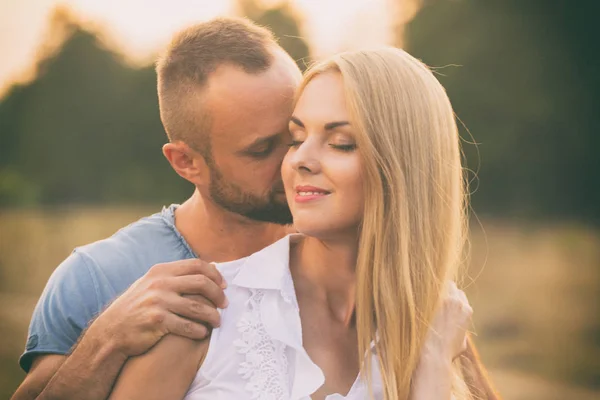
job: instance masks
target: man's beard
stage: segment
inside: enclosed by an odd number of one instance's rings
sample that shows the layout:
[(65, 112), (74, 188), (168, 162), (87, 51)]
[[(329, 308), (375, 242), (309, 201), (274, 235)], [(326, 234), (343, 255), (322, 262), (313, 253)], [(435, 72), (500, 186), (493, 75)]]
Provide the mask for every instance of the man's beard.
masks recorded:
[(277, 201), (276, 197), (278, 193), (284, 190), (273, 188), (265, 198), (244, 191), (237, 185), (226, 181), (218, 169), (214, 165), (211, 169), (211, 180), (209, 189), (212, 200), (220, 206), (229, 211), (243, 216), (253, 220), (278, 224), (283, 225), (291, 224), (293, 221), (289, 207), (286, 201), (282, 202)]

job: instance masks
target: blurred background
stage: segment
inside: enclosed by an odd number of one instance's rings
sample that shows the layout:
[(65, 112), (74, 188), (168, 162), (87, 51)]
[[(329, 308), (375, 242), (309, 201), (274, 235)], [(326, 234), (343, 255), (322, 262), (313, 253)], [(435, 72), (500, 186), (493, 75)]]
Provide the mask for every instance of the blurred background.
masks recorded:
[(24, 376), (16, 361), (24, 346), (30, 314), (52, 270), (77, 246), (106, 237), (123, 226), (166, 205), (184, 201), (193, 189), (172, 171), (160, 152), (166, 138), (159, 119), (153, 60), (174, 32), (189, 24), (219, 15), (244, 15), (271, 28), (302, 68), (323, 56), (343, 50), (385, 43), (401, 46), (434, 68), (447, 90), (461, 121), (465, 162), (470, 171), (472, 199), (470, 278), (467, 293), (475, 309), (474, 324), (477, 345), (504, 399), (600, 399), (600, 177), (600, 81), (594, 1), (538, 0), (302, 0), (291, 1), (129, 0), (0, 0), (0, 275), (0, 398), (9, 398)]

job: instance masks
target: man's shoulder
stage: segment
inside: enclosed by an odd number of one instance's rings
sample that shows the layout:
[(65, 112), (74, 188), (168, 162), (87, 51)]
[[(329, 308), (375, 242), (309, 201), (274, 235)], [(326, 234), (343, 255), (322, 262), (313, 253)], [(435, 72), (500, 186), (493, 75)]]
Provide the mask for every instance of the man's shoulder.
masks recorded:
[(153, 265), (193, 257), (193, 253), (181, 235), (177, 230), (174, 223), (174, 211), (177, 206), (171, 206), (158, 213), (142, 218), (121, 229), (109, 237), (74, 249), (85, 262), (98, 280), (106, 280), (112, 285), (115, 281), (130, 284), (149, 270)]
[(136, 250), (153, 245), (160, 245), (164, 239), (177, 238), (178, 236), (173, 220), (169, 219), (170, 214), (163, 209), (163, 211), (142, 218), (120, 229), (109, 237), (78, 247), (76, 250), (90, 255), (98, 255), (106, 253), (107, 251), (118, 252), (126, 252)]
[(50, 278), (33, 313), (26, 350), (20, 361), (23, 368), (27, 371), (35, 354), (42, 353), (66, 354), (89, 323), (102, 309), (148, 271), (154, 264), (194, 257), (184, 239), (177, 231), (174, 224), (174, 211), (177, 206), (172, 206), (159, 213), (141, 219), (123, 228), (110, 237), (78, 248), (58, 266)]

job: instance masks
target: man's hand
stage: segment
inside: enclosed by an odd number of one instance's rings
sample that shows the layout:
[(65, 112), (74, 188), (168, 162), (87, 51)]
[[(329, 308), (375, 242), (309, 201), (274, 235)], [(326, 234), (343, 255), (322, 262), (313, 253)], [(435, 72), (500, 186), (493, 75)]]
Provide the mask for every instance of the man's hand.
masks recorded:
[(449, 282), (447, 288), (443, 301), (434, 318), (426, 339), (423, 352), (429, 355), (435, 354), (443, 357), (450, 362), (466, 350), (466, 338), (467, 330), (470, 324), (473, 311), (464, 292), (458, 288), (454, 282)]
[(207, 336), (208, 327), (219, 327), (220, 317), (216, 307), (224, 308), (228, 305), (223, 290), (226, 284), (221, 275), (213, 265), (198, 259), (187, 259), (153, 266), (147, 273), (133, 284), (104, 311), (89, 327), (86, 334), (105, 338), (111, 341), (114, 349), (127, 357), (139, 355), (147, 351), (165, 335), (169, 333), (193, 339), (201, 339)]
[(192, 259), (155, 265), (99, 315), (82, 335), (77, 345), (69, 356), (41, 355), (36, 358), (28, 375), (12, 399), (104, 399), (108, 396), (118, 374), (128, 357), (139, 355), (153, 347), (164, 335), (171, 333), (193, 339), (203, 339), (207, 334), (209, 326), (219, 326), (220, 316), (215, 307), (228, 305), (222, 289), (227, 285), (214, 266), (197, 259)]
[(418, 365), (414, 372), (409, 399), (414, 400), (447, 399), (455, 399), (451, 392), (452, 386), (452, 361), (466, 350), (467, 329), (471, 321), (472, 309), (464, 292), (458, 289), (454, 282), (449, 282), (441, 304), (434, 317), (425, 340)]

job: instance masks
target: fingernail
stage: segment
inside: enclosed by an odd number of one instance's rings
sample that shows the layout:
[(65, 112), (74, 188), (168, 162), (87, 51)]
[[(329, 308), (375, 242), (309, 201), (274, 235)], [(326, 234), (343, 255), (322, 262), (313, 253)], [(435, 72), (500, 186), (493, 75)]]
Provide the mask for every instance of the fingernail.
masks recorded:
[(227, 283), (225, 279), (222, 279), (221, 286), (222, 290), (223, 289), (227, 288)]
[(222, 308), (226, 308), (229, 304), (229, 302), (227, 298), (224, 299), (226, 300), (224, 300)]

